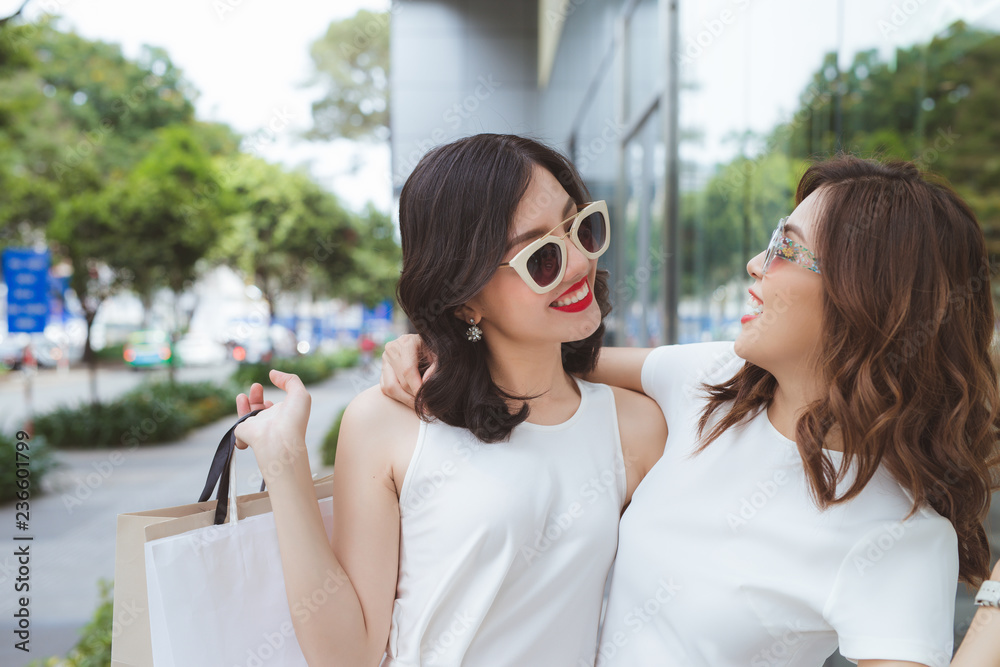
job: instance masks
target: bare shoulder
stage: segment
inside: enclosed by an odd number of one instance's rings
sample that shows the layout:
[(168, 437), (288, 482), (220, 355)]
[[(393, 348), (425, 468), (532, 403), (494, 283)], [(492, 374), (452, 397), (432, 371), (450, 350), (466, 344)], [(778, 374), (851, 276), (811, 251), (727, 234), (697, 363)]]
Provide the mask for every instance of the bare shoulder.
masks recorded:
[(641, 393), (617, 387), (611, 387), (614, 394), (623, 452), (627, 468), (635, 469), (641, 478), (662, 455), (668, 433), (668, 429), (661, 409), (654, 400)]
[(345, 414), (345, 418), (364, 426), (383, 428), (389, 428), (406, 424), (419, 425), (419, 419), (413, 409), (384, 395), (379, 386), (375, 385), (359, 393), (349, 404)]
[(342, 457), (352, 467), (360, 465), (372, 473), (381, 473), (393, 478), (406, 469), (419, 433), (420, 419), (411, 408), (385, 396), (377, 385), (358, 394), (349, 404), (342, 419), (337, 448), (338, 463)]

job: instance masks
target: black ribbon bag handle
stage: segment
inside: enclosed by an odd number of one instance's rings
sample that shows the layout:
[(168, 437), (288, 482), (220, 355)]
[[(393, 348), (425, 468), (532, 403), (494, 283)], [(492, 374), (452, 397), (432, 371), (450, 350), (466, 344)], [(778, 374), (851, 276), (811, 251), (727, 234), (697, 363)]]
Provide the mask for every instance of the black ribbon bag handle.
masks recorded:
[[(221, 439), (214, 456), (205, 485), (198, 502), (204, 502), (210, 499), (213, 490), (218, 483), (218, 491), (216, 495), (217, 502), (214, 521), (215, 526), (225, 522), (227, 515), (231, 478), (231, 469), (234, 452), (236, 448), (235, 437), (235, 429), (241, 422), (263, 411), (259, 408), (239, 418)], [(265, 491), (265, 484), (262, 479), (261, 492)]]

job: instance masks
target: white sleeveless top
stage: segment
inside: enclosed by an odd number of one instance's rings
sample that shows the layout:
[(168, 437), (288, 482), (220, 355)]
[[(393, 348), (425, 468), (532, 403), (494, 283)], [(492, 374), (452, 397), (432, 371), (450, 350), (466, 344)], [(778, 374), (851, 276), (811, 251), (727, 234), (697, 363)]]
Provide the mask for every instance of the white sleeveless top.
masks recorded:
[(469, 431), (437, 422), (423, 422), (399, 497), (401, 526), (398, 582), (384, 667), (507, 665), (577, 666), (581, 659), (593, 661), (606, 579), (616, 551), (619, 518), (626, 494), (626, 481), (613, 392), (609, 387), (576, 380), (581, 394), (580, 406), (570, 419), (558, 425), (519, 424), (507, 442), (488, 444), (477, 440)]

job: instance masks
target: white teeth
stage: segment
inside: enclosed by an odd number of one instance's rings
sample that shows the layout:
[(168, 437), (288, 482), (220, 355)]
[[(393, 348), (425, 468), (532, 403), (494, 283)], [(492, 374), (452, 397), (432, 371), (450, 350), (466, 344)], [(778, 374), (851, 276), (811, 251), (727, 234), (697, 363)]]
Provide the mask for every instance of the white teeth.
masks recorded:
[(564, 307), (578, 302), (587, 296), (590, 291), (586, 282), (582, 287), (571, 295), (552, 304), (553, 307)]
[(747, 304), (749, 308), (749, 314), (754, 315), (758, 315), (762, 313), (763, 309), (763, 303), (757, 299), (751, 294), (747, 300)]

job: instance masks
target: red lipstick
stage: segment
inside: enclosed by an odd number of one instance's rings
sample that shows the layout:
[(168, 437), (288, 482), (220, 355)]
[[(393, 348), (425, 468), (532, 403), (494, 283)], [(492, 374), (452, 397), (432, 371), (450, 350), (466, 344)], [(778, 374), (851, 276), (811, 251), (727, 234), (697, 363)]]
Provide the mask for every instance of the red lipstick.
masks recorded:
[(562, 307), (551, 306), (549, 307), (562, 312), (573, 313), (585, 310), (593, 301), (593, 292), (590, 288), (586, 276), (583, 279), (566, 290), (559, 298), (555, 300), (556, 302), (564, 298), (568, 295), (576, 292), (586, 286), (588, 289), (587, 295), (579, 301)]

